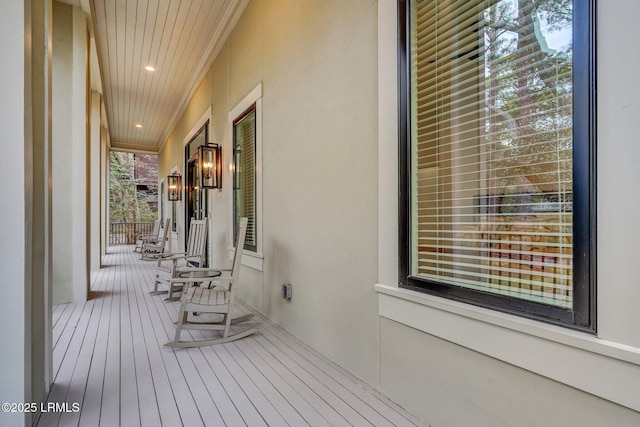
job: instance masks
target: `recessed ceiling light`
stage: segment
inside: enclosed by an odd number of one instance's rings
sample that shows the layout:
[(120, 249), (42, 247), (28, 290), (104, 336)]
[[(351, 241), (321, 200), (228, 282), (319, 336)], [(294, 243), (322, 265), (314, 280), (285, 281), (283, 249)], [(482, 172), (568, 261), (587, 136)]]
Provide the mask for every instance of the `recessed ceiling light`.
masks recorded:
[(149, 65), (145, 66), (145, 69), (148, 71), (155, 71), (155, 68), (153, 66)]
[(141, 128), (144, 126), (141, 124), (136, 124), (135, 127), (137, 128)]

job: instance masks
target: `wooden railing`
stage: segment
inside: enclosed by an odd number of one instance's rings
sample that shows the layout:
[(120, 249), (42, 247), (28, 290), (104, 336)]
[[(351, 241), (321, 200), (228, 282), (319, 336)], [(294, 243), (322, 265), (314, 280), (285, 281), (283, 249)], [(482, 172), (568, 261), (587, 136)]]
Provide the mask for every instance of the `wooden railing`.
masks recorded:
[(141, 222), (131, 223), (119, 222), (117, 223), (110, 223), (109, 234), (109, 245), (135, 244), (138, 236), (153, 233), (153, 222)]

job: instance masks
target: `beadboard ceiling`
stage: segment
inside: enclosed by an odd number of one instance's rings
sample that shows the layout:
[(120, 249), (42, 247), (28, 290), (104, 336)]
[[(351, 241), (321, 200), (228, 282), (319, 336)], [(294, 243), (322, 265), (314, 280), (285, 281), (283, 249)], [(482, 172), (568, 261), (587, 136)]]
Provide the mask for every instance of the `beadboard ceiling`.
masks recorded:
[[(141, 150), (157, 152), (207, 71), (220, 48), (249, 0), (92, 0), (90, 6), (102, 80), (102, 88), (112, 148)], [(145, 66), (153, 66), (156, 71), (146, 71)]]

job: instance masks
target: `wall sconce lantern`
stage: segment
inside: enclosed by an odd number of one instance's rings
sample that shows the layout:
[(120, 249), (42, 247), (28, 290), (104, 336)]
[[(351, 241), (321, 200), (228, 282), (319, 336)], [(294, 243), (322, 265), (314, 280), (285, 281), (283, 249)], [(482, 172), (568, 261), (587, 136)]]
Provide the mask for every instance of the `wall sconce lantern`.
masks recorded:
[(180, 201), (182, 196), (181, 187), (182, 189), (181, 175), (177, 172), (175, 172), (167, 176), (167, 193), (169, 201)]
[(221, 189), (222, 171), (222, 163), (221, 146), (217, 144), (208, 143), (205, 145), (198, 147), (200, 164), (199, 164), (201, 180), (201, 187), (205, 189)]

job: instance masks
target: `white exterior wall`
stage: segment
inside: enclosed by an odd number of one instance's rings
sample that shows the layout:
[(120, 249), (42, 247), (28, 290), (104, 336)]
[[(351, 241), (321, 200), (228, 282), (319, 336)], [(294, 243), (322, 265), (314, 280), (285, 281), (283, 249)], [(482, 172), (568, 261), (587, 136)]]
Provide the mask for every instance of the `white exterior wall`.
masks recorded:
[[(223, 144), (223, 153), (230, 167), (232, 143), (229, 113), (261, 83), (262, 87), (262, 207), (262, 255), (245, 258), (242, 273), (240, 292), (242, 298), (299, 337), (360, 377), (376, 384), (379, 370), (378, 319), (374, 287), (377, 274), (377, 112), (376, 32), (377, 10), (375, 1), (342, 1), (252, 0), (216, 57), (210, 71), (160, 153), (159, 166), (161, 176), (166, 176), (177, 163), (183, 174), (183, 145), (186, 137), (206, 111), (211, 108), (211, 141)], [(223, 260), (232, 243), (230, 235), (232, 212), (232, 174), (228, 168), (223, 178), (223, 191), (212, 191), (212, 258)], [(280, 297), (281, 284), (293, 284), (293, 298), (289, 303)], [(184, 201), (179, 208), (180, 216), (184, 210)]]
[(636, 247), (640, 237), (637, 214), (640, 210), (640, 196), (637, 185), (640, 180), (640, 171), (636, 164), (640, 154), (637, 125), (640, 114), (640, 83), (635, 72), (640, 66), (640, 56), (623, 54), (631, 49), (637, 49), (640, 32), (637, 21), (640, 16), (640, 3), (633, 0), (625, 0), (617, 3), (615, 8), (606, 7), (604, 2), (598, 2), (598, 93), (597, 126), (598, 148), (597, 162), (598, 172), (598, 209), (597, 213), (598, 227), (598, 329), (600, 338), (628, 345), (640, 352), (640, 310), (640, 289), (638, 285)]
[[(230, 167), (232, 146), (229, 113), (259, 84), (262, 88), (262, 253), (246, 262), (242, 270), (241, 297), (286, 329), (433, 425), (564, 425), (639, 424), (640, 340), (636, 325), (640, 324), (640, 288), (633, 284), (633, 246), (640, 232), (633, 224), (640, 200), (634, 192), (634, 164), (633, 117), (638, 115), (640, 96), (633, 74), (640, 59), (619, 52), (633, 52), (633, 22), (640, 18), (640, 6), (629, 0), (617, 9), (598, 9), (598, 319), (598, 337), (398, 289), (398, 247), (397, 0), (321, 2), (252, 0), (249, 4), (159, 155), (160, 176), (166, 176), (176, 164), (182, 174), (184, 139), (210, 108), (212, 142), (223, 143), (223, 153)], [(231, 244), (232, 176), (229, 168), (223, 178), (223, 190), (212, 193), (212, 257), (217, 260)], [(289, 303), (280, 298), (280, 285), (293, 283), (293, 298)]]

